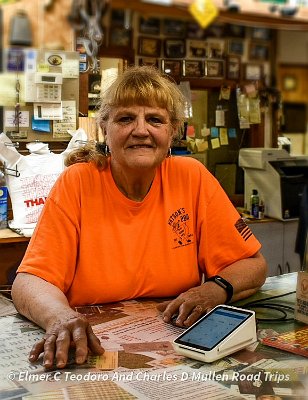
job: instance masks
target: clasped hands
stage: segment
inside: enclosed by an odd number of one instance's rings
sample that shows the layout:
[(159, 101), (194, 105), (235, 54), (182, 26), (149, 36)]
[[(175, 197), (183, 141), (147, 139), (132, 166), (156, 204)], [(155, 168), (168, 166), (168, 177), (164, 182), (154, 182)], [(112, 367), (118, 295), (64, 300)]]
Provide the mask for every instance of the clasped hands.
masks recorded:
[[(76, 364), (81, 364), (85, 362), (89, 351), (93, 354), (98, 355), (102, 355), (104, 351), (100, 344), (100, 341), (94, 333), (86, 317), (72, 310), (70, 315), (59, 317), (48, 325), (44, 337), (33, 346), (28, 359), (32, 362), (36, 361), (43, 352), (43, 365), (47, 368), (52, 368), (55, 364), (57, 368), (64, 368), (67, 364), (69, 351), (71, 347), (75, 347), (75, 360)], [(177, 326), (188, 327), (198, 320), (201, 316), (217, 305), (222, 303), (226, 300), (224, 293), (217, 293), (217, 288), (214, 282), (192, 288), (181, 294), (173, 300), (161, 302), (157, 307), (162, 314), (163, 321), (170, 324), (175, 314), (177, 317), (175, 323)]]

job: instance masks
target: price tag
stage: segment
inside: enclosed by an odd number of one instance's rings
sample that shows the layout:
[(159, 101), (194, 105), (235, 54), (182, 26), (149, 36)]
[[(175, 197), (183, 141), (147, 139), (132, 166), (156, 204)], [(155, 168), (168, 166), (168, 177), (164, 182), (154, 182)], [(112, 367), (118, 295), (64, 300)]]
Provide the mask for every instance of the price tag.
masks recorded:
[(210, 25), (213, 20), (218, 16), (218, 9), (211, 0), (195, 0), (189, 7), (190, 12), (197, 21), (202, 28), (205, 28)]

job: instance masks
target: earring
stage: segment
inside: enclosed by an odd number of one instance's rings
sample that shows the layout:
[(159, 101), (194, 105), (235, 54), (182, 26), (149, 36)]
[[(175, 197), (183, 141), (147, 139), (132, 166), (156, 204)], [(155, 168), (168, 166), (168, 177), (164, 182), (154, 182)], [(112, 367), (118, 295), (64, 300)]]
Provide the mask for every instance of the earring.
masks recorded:
[(107, 158), (110, 154), (110, 151), (108, 146), (105, 142), (104, 149), (104, 154)]
[(171, 147), (170, 147), (167, 154), (167, 158), (170, 158), (172, 154), (172, 152)]

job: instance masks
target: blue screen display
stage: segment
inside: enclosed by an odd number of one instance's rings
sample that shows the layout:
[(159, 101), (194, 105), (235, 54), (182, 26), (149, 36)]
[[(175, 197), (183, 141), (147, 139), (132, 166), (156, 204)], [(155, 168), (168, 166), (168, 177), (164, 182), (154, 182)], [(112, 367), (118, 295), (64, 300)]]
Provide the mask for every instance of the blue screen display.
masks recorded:
[(213, 348), (246, 320), (252, 315), (249, 313), (238, 312), (230, 309), (218, 309), (209, 314), (193, 327), (189, 329), (180, 336), (178, 343), (186, 344), (186, 345), (200, 348), (211, 349)]

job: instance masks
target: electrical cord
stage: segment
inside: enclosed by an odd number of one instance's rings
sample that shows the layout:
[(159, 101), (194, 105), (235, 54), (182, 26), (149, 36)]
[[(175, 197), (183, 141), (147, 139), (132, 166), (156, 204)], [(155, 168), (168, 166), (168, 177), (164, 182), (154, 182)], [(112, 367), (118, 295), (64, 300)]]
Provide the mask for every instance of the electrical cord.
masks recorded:
[(275, 318), (264, 318), (256, 317), (257, 322), (287, 322), (294, 321), (294, 317), (290, 318), (289, 319), (287, 311), (294, 313), (294, 308), (290, 306), (286, 305), (269, 302), (267, 301), (287, 296), (296, 293), (296, 291), (292, 291), (286, 293), (257, 300), (246, 303), (240, 307), (244, 308), (253, 309), (271, 309), (276, 311), (282, 315), (282, 316)]

